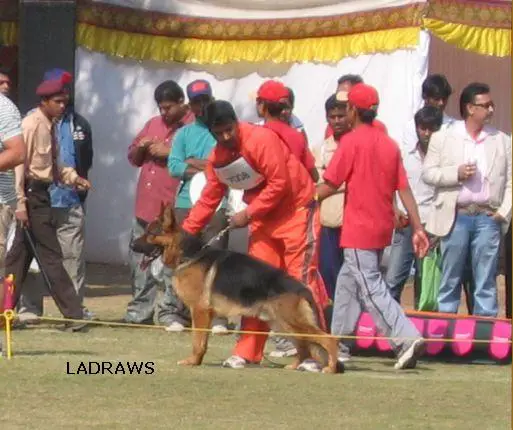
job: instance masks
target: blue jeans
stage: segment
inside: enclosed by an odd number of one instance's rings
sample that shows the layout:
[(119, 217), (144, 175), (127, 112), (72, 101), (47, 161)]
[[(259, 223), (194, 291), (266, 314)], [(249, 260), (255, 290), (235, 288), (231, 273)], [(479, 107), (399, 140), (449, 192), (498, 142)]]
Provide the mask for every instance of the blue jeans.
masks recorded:
[(461, 286), (464, 275), (467, 257), (469, 254), (474, 282), (474, 294), (473, 315), (497, 317), (498, 311), (496, 277), (498, 268), (499, 252), (501, 233), (501, 225), (486, 214), (471, 215), (457, 214), (453, 228), (449, 234), (441, 240), (442, 261), (442, 276), (438, 299), (438, 308), (439, 312), (458, 313), (461, 291)]
[(320, 235), (319, 260), (319, 271), (323, 279), (329, 297), (332, 301), (334, 298), (338, 274), (342, 266), (343, 260), (343, 252), (340, 247), (340, 237), (341, 229), (339, 228), (322, 227)]
[[(395, 300), (400, 303), (401, 295), (405, 284), (409, 277), (411, 272), (412, 264), (415, 264), (416, 273), (418, 273), (417, 260), (414, 253), (412, 241), (412, 230), (410, 225), (404, 228), (395, 230), (393, 237), (385, 280), (389, 288), (390, 293)], [(418, 294), (415, 294), (416, 305), (418, 301)]]

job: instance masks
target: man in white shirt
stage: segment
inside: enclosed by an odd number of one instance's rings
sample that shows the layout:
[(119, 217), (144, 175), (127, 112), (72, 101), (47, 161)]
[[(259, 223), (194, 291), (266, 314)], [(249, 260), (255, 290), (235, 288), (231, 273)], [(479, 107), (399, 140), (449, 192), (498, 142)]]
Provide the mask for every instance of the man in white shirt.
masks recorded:
[[(421, 178), (423, 162), (428, 148), (431, 135), (441, 128), (443, 119), (443, 112), (437, 107), (426, 105), (416, 113), (414, 119), (417, 139), (413, 145), (404, 142), (401, 149), (403, 161), (409, 183), (418, 206), (421, 222), (425, 224), (428, 212), (433, 200), (434, 192), (433, 187), (425, 183)], [(394, 299), (399, 302), (405, 283), (409, 276), (412, 264), (415, 264), (415, 269), (418, 274), (418, 261), (415, 256), (412, 244), (412, 229), (405, 214), (405, 210), (399, 201), (396, 215), (397, 223), (403, 227), (397, 227), (394, 233), (387, 270), (385, 278)], [(415, 308), (421, 295), (416, 281), (415, 286)]]
[(496, 281), (501, 234), (506, 233), (510, 224), (512, 203), (511, 152), (511, 141), (508, 136), (488, 125), (494, 111), (494, 105), (488, 84), (472, 83), (463, 90), (460, 99), (460, 112), (463, 119), (433, 135), (424, 163), (422, 177), (425, 182), (435, 187), (435, 195), (432, 207), (427, 219), (426, 230), (441, 238), (442, 263), (442, 275), (437, 306), (440, 312), (457, 313), (460, 301), (461, 283), (468, 255), (470, 256), (475, 287), (473, 314), (494, 317), (498, 314)]
[[(399, 302), (405, 284), (410, 275), (412, 264), (414, 260), (411, 249), (411, 242), (410, 233), (408, 229), (397, 228), (394, 233), (393, 243), (390, 248), (390, 252), (387, 265), (386, 280), (390, 288), (391, 294)], [(452, 93), (452, 89), (447, 79), (444, 75), (436, 74), (431, 74), (425, 79), (422, 85), (422, 96), (424, 103), (424, 107), (431, 106), (440, 109), (443, 115), (441, 128), (445, 128), (455, 120), (444, 112), (450, 97)], [(419, 138), (415, 118), (413, 118), (405, 125), (401, 142), (403, 157), (408, 155), (411, 150), (415, 154)], [(417, 304), (419, 292), (417, 288), (415, 290), (415, 304)], [(406, 162), (404, 166), (408, 169)], [(418, 200), (416, 204), (420, 204)]]

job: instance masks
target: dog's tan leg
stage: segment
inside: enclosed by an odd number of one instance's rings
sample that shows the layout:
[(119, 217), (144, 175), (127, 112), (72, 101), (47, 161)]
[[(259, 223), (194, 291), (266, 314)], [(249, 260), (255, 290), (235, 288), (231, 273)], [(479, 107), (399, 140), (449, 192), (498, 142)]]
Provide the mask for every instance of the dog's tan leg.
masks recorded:
[[(338, 354), (337, 339), (326, 337), (326, 333), (318, 327), (312, 310), (309, 304), (303, 299), (284, 297), (282, 300), (282, 304), (279, 315), (281, 326), (288, 331), (293, 331), (299, 333), (303, 333), (316, 336), (304, 338), (308, 344), (315, 343), (324, 349), (328, 355), (327, 365), (325, 367), (326, 359), (319, 360), (324, 364), (323, 373), (337, 373), (338, 363)], [(319, 359), (316, 355), (314, 358)]]
[[(325, 337), (314, 338), (311, 340), (319, 345), (327, 352), (328, 356), (328, 362), (327, 366), (322, 369), (322, 373), (337, 373), (338, 365), (338, 349), (337, 340), (333, 338)], [(324, 335), (327, 333), (320, 331), (319, 335)]]
[(192, 325), (193, 329), (199, 328), (203, 330), (193, 331), (192, 335), (193, 339), (193, 351), (191, 356), (184, 360), (178, 362), (179, 365), (187, 365), (191, 366), (200, 365), (207, 350), (210, 325), (212, 320), (212, 311), (201, 307), (198, 307), (191, 309)]
[(297, 355), (292, 363), (284, 367), (289, 370), (296, 370), (302, 362), (309, 358), (310, 354), (308, 346), (308, 342), (303, 338), (296, 338), (292, 341), (295, 345), (297, 350)]

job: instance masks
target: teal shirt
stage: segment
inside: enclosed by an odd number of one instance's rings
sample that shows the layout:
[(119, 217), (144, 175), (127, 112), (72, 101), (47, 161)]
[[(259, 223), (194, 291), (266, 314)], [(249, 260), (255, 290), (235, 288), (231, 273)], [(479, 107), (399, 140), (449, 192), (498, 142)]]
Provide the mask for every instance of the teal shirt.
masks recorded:
[[(182, 180), (176, 197), (175, 208), (191, 209), (192, 205), (189, 192), (190, 184), (190, 179), (185, 179), (184, 175), (188, 165), (185, 160), (189, 158), (194, 158), (203, 160), (207, 159), (216, 144), (215, 139), (204, 124), (197, 120), (195, 122), (187, 125), (179, 129), (175, 135), (172, 143), (170, 155), (169, 154), (167, 165), (171, 176)], [(223, 207), (226, 207), (226, 198), (223, 201)]]

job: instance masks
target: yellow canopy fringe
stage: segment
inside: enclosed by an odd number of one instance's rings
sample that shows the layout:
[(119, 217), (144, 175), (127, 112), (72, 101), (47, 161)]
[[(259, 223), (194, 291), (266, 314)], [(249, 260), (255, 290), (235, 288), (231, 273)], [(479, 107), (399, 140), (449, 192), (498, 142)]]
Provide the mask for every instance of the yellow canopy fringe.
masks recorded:
[(289, 40), (235, 40), (231, 41), (215, 40), (182, 39), (125, 32), (79, 23), (77, 30), (77, 40), (78, 44), (91, 50), (105, 53), (113, 56), (126, 57), (138, 60), (151, 60), (159, 62), (174, 62), (204, 64), (225, 64), (233, 62), (271, 62), (275, 63), (336, 62), (345, 57), (380, 52), (390, 52), (398, 49), (413, 48), (418, 44), (420, 28), (412, 27), (377, 31), (332, 37)]
[(424, 27), (434, 35), (446, 42), (468, 51), (471, 51), (479, 54), (500, 57), (504, 57), (511, 56), (511, 29), (491, 28), (471, 26), (455, 23), (451, 23), (429, 18), (424, 18)]

